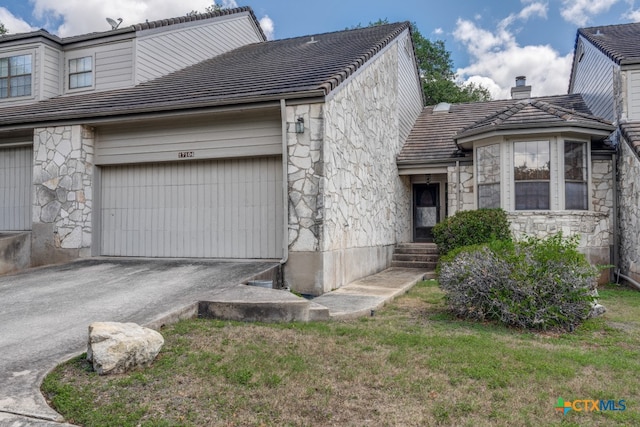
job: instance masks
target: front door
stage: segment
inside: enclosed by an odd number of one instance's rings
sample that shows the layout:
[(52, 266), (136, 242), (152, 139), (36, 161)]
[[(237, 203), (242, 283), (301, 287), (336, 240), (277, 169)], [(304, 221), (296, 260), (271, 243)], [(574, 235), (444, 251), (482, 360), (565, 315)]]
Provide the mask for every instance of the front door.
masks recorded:
[(432, 228), (439, 222), (439, 213), (440, 209), (439, 196), (440, 183), (432, 184), (414, 184), (413, 189), (413, 225), (413, 236), (414, 242), (433, 242)]

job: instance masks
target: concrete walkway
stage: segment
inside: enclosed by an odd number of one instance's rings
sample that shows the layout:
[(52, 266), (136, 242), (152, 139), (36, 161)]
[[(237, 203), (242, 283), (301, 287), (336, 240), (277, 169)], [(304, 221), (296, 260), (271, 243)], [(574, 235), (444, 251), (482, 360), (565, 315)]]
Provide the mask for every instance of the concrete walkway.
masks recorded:
[(409, 268), (389, 268), (379, 273), (361, 279), (346, 285), (334, 291), (325, 294), (312, 300), (315, 303), (328, 308), (330, 319), (348, 319), (372, 315), (372, 311), (377, 310), (400, 295), (404, 294), (419, 281), (435, 277), (435, 273), (424, 270)]
[(158, 260), (142, 262), (94, 260), (41, 269), (0, 279), (0, 426), (24, 427), (28, 426), (43, 427), (65, 426), (61, 416), (47, 406), (38, 388), (47, 372), (61, 362), (85, 350), (86, 331), (89, 323), (99, 320), (130, 321), (156, 328), (175, 319), (199, 315), (240, 320), (295, 321), (346, 319), (370, 315), (397, 296), (405, 293), (420, 280), (433, 277), (435, 273), (411, 268), (391, 268), (354, 282), (309, 301), (284, 291), (239, 285), (248, 278), (273, 266), (268, 263), (214, 263)]

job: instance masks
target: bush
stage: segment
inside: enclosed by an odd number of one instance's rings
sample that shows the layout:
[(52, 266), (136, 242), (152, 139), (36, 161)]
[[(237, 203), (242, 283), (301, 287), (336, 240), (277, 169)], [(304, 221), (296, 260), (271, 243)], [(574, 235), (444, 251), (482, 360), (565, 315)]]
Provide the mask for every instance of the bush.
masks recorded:
[(459, 317), (480, 321), (495, 320), (511, 326), (535, 329), (562, 328), (571, 329), (589, 316), (594, 300), (598, 270), (589, 264), (585, 256), (577, 251), (577, 239), (565, 239), (559, 234), (543, 240), (532, 238), (522, 242), (495, 241), (488, 244), (460, 248), (443, 257), (439, 272), (440, 287), (445, 291), (450, 310)]
[(434, 226), (433, 230), (434, 240), (442, 254), (446, 254), (452, 250), (461, 247), (489, 242), (492, 240), (511, 240), (511, 235), (505, 210), (499, 209), (478, 209), (480, 210), (461, 211)]

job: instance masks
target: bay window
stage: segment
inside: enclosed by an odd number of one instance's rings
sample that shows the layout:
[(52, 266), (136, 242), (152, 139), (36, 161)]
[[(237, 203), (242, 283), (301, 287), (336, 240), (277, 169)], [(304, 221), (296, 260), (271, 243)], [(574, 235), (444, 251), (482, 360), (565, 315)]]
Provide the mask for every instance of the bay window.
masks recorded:
[(564, 168), (565, 190), (565, 209), (586, 210), (588, 206), (587, 164), (587, 160), (586, 143), (582, 142), (568, 141), (564, 141)]
[(500, 144), (493, 144), (487, 146), (477, 147), (477, 154), (478, 198), (478, 208), (498, 208), (501, 206), (500, 189)]
[(546, 210), (550, 209), (550, 146), (549, 141), (526, 141), (526, 142), (514, 142), (514, 171), (515, 193), (515, 210)]

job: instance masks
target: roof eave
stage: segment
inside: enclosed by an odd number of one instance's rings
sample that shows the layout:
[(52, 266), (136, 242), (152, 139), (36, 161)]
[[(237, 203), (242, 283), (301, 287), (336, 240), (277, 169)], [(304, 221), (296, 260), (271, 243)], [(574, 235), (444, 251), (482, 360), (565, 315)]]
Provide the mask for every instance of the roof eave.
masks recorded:
[(592, 136), (599, 136), (606, 137), (616, 129), (613, 125), (590, 123), (590, 124), (575, 122), (575, 124), (564, 123), (560, 124), (551, 123), (531, 125), (516, 125), (493, 127), (489, 129), (484, 128), (473, 130), (454, 136), (454, 141), (465, 148), (470, 148), (469, 145), (473, 142), (480, 139), (484, 139), (496, 136), (557, 133), (568, 132), (584, 134)]
[(97, 121), (119, 121), (133, 117), (152, 114), (167, 116), (181, 114), (188, 112), (196, 112), (201, 109), (221, 107), (229, 107), (247, 104), (284, 100), (289, 101), (319, 98), (325, 96), (325, 91), (317, 90), (312, 90), (255, 96), (240, 97), (231, 99), (220, 99), (197, 102), (189, 102), (181, 104), (169, 103), (162, 105), (146, 106), (138, 108), (124, 109), (117, 107), (113, 109), (81, 114), (76, 111), (72, 111), (54, 116), (35, 117), (31, 116), (24, 120), (14, 120), (6, 124), (0, 122), (0, 130), (12, 130), (53, 125), (63, 123), (84, 123)]

